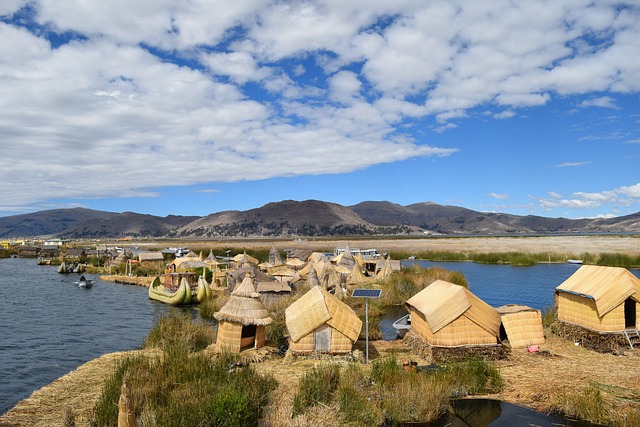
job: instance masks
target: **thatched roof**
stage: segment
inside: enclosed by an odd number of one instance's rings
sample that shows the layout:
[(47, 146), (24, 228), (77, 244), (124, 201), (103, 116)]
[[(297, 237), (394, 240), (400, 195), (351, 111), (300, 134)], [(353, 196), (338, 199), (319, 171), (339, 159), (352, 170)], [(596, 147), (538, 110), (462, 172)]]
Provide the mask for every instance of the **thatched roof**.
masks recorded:
[(275, 246), (273, 243), (269, 253), (269, 261), (272, 265), (273, 266), (283, 264), (282, 259), (279, 252)]
[(273, 280), (271, 281), (258, 281), (256, 287), (258, 293), (269, 292), (273, 292), (278, 293), (282, 292), (286, 293), (290, 293), (292, 289), (288, 282), (284, 281)]
[(306, 262), (298, 258), (290, 258), (286, 260), (286, 265), (296, 268), (304, 266), (306, 263)]
[(259, 294), (255, 289), (252, 278), (247, 274), (241, 284), (235, 288), (226, 304), (219, 311), (214, 314), (214, 318), (219, 321), (223, 321), (237, 323), (244, 325), (255, 325), (260, 326), (272, 324), (272, 319), (263, 304), (259, 298)]
[(246, 254), (246, 252), (242, 254), (237, 254), (237, 255), (231, 258), (231, 260), (239, 264), (251, 263), (252, 264), (257, 265), (260, 261), (254, 257), (251, 256)]
[[(311, 287), (316, 286), (320, 286), (320, 284), (317, 273), (315, 268), (311, 268), (307, 277), (307, 284)], [(312, 265), (315, 263), (309, 263)]]
[(203, 267), (206, 265), (197, 255), (194, 257), (183, 257), (174, 259), (168, 266), (175, 266), (176, 271), (181, 271)]
[(363, 274), (363, 273), (360, 266), (356, 263), (353, 267), (352, 271), (351, 272), (347, 277), (346, 282), (348, 284), (359, 284), (364, 283), (369, 281), (369, 278)]
[(138, 260), (141, 262), (164, 261), (164, 258), (161, 252), (140, 252), (138, 255)]
[(571, 276), (555, 289), (558, 292), (566, 292), (593, 299), (599, 316), (603, 316), (622, 303), (630, 296), (640, 303), (640, 279), (624, 268), (583, 265)]
[(362, 326), (362, 322), (353, 310), (353, 309), (325, 290), (318, 286), (314, 286), (306, 293), (288, 307), (285, 311), (286, 325), (290, 336), (293, 341), (297, 341), (310, 333), (323, 324), (326, 323), (346, 336), (353, 342), (357, 340)]
[(500, 323), (500, 315), (495, 309), (480, 299), (465, 288), (442, 280), (437, 280), (409, 299), (405, 304), (407, 308), (411, 306), (423, 314), (432, 332), (436, 333), (462, 315), (466, 317), (491, 334), (498, 334)]
[(539, 310), (523, 305), (510, 304), (501, 306), (496, 309), (501, 316), (501, 321), (504, 328), (511, 347), (516, 348), (531, 345), (541, 344), (545, 342), (541, 314)]

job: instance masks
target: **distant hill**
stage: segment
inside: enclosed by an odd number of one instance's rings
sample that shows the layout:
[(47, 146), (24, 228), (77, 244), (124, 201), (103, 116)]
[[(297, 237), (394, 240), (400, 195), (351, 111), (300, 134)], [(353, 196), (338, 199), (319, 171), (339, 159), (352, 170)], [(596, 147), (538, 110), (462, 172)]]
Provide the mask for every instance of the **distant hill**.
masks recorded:
[(105, 212), (79, 208), (52, 210), (0, 218), (0, 238), (25, 237), (106, 238), (133, 237), (180, 237), (185, 238), (216, 237), (287, 236), (410, 235), (458, 235), (596, 233), (640, 233), (640, 212), (626, 216), (604, 219), (580, 219), (550, 218), (538, 216), (522, 216), (500, 213), (484, 213), (460, 207), (444, 205), (428, 202), (404, 206), (385, 201), (366, 201), (353, 206), (347, 206), (316, 200), (299, 201), (286, 200), (267, 204), (259, 208), (243, 211), (225, 211), (211, 214), (205, 217), (171, 215), (164, 217), (127, 212), (121, 213)]

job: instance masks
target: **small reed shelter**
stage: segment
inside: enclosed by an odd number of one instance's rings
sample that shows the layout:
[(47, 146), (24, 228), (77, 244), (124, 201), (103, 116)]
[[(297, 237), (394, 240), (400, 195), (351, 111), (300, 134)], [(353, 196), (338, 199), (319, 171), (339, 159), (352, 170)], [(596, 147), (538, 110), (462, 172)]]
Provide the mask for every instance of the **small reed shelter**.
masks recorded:
[(601, 333), (621, 333), (628, 329), (637, 329), (639, 324), (637, 314), (640, 301), (640, 279), (624, 268), (583, 265), (576, 272), (555, 289), (555, 299), (558, 311), (557, 317), (559, 321), (583, 327)]
[(239, 353), (243, 350), (262, 348), (265, 344), (265, 327), (272, 323), (272, 318), (259, 298), (259, 294), (254, 287), (252, 277), (248, 273), (239, 285), (235, 288), (226, 304), (219, 311), (214, 314), (214, 318), (219, 321), (217, 339), (216, 343), (219, 350)]
[(521, 348), (545, 343), (541, 312), (539, 310), (523, 305), (509, 304), (496, 308), (501, 317), (500, 336), (501, 341), (508, 340), (509, 344), (512, 348)]
[(411, 316), (411, 329), (433, 347), (448, 347), (497, 346), (499, 341), (499, 331), (501, 320), (498, 311), (480, 299), (464, 287), (442, 280), (437, 280), (409, 299), (405, 305)]
[(313, 286), (310, 290), (288, 307), (285, 311), (286, 326), (290, 337), (290, 349), (293, 353), (306, 354), (315, 352), (336, 354), (352, 352), (353, 345), (357, 340), (362, 327), (362, 322), (352, 308), (319, 286)]

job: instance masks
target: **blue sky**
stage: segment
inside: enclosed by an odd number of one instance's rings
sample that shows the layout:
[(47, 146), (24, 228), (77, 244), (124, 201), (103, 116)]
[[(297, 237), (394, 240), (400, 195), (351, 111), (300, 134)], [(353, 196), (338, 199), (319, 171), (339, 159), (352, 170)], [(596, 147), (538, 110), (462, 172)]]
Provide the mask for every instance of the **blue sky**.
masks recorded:
[(554, 1), (286, 1), (248, 0), (240, 2), (153, 0), (94, 2), (67, 0), (63, 8), (54, 0), (4, 0), (0, 5), (0, 201), (0, 216), (60, 208), (83, 207), (116, 212), (129, 211), (159, 215), (204, 215), (225, 210), (247, 210), (275, 201), (316, 199), (350, 205), (369, 200), (386, 200), (403, 205), (429, 201), (484, 211), (571, 218), (620, 216), (640, 211), (640, 6), (635, 2), (562, 0)]

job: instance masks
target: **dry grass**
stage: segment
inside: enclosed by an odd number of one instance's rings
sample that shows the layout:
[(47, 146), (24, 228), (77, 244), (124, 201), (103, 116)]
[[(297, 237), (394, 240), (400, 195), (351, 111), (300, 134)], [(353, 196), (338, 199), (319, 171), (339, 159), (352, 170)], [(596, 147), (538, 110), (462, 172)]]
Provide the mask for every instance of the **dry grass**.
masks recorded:
[[(607, 401), (615, 403), (618, 412), (640, 408), (640, 385), (637, 380), (638, 365), (640, 361), (640, 351), (628, 352), (621, 356), (593, 352), (558, 337), (550, 336), (540, 347), (543, 353), (528, 353), (523, 350), (513, 350), (506, 360), (496, 362), (504, 381), (502, 392), (488, 396), (544, 412), (553, 409), (564, 396), (571, 392), (579, 393), (589, 385), (597, 387)], [(125, 353), (116, 353), (103, 356), (86, 364), (37, 391), (0, 418), (0, 426), (32, 426), (36, 425), (63, 426), (66, 409), (72, 407), (77, 427), (88, 426), (92, 409), (99, 396), (102, 384), (111, 373), (116, 363)], [(299, 379), (308, 371), (325, 363), (323, 359), (280, 357), (264, 357), (263, 362), (252, 364), (258, 373), (272, 373), (280, 385), (272, 394), (270, 405), (265, 410), (261, 426), (340, 425), (335, 408), (316, 408), (300, 417), (291, 418), (291, 411)], [(416, 361), (421, 365), (430, 363), (429, 358), (421, 358), (411, 352), (404, 341), (371, 341), (369, 351), (370, 361), (395, 353), (400, 360), (409, 359)], [(365, 343), (358, 342), (357, 347), (362, 350)]]

